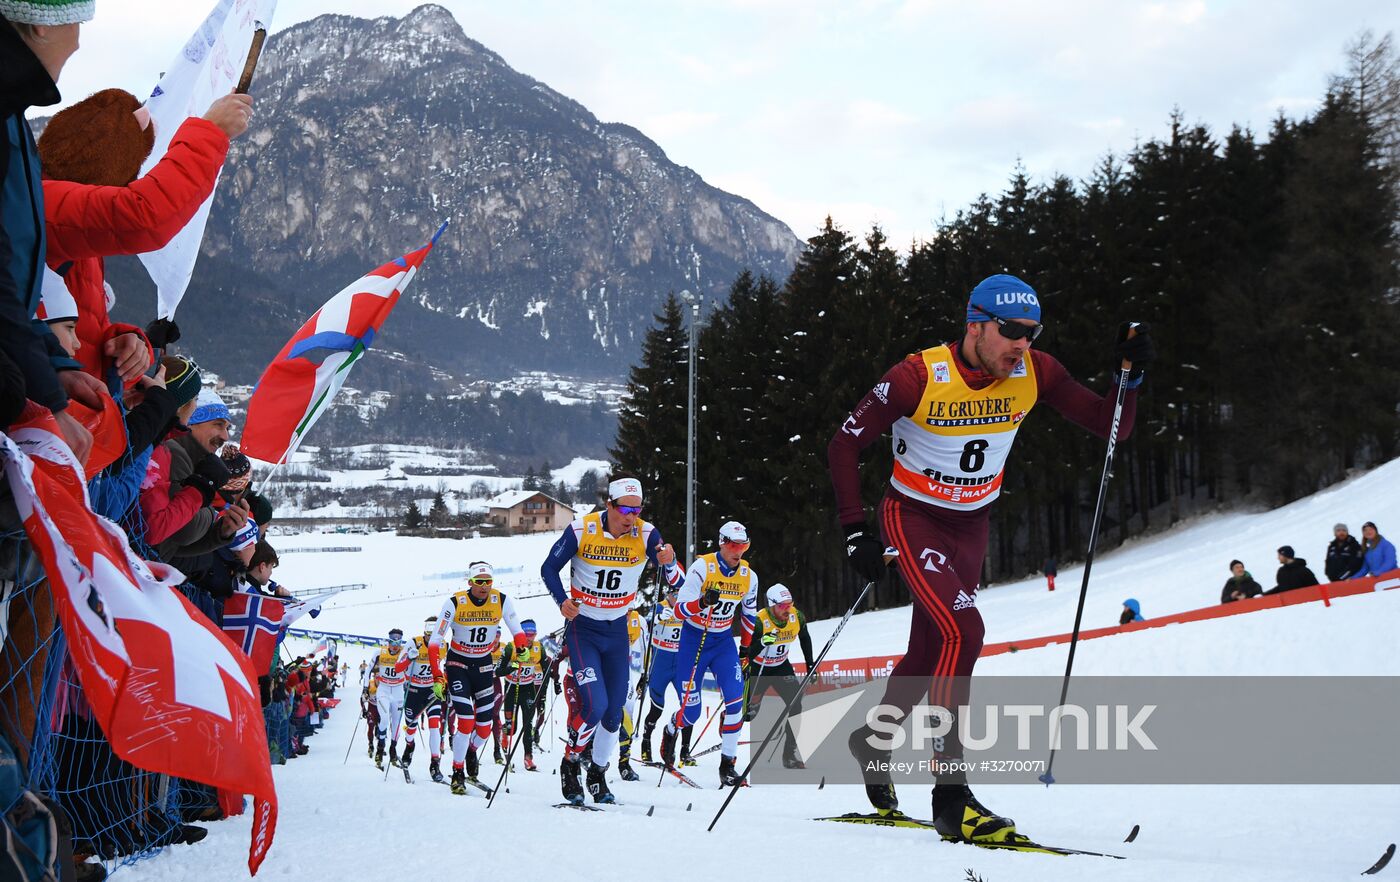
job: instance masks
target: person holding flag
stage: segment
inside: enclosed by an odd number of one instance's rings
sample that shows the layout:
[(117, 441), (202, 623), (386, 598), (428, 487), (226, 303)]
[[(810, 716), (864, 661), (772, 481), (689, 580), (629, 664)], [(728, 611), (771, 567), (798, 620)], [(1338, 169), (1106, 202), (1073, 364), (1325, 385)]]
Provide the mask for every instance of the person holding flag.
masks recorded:
[[(607, 508), (574, 520), (555, 543), (541, 567), (541, 576), (565, 619), (565, 638), (570, 654), (572, 674), (578, 694), (579, 725), (566, 748), (560, 771), (562, 793), (568, 802), (582, 804), (584, 791), (579, 777), (585, 751), (592, 750), (587, 772), (588, 789), (596, 802), (615, 802), (603, 776), (619, 739), (630, 676), (630, 658), (627, 616), (635, 598), (642, 572), (649, 561), (659, 568), (667, 584), (676, 585), (684, 578), (672, 547), (664, 543), (658, 529), (640, 519), (643, 499), (641, 483), (634, 478), (622, 478), (609, 483)], [(567, 594), (559, 574), (565, 564), (571, 567), (570, 585)]]
[(742, 783), (735, 768), (739, 735), (743, 722), (744, 685), (738, 650), (731, 635), (735, 615), (742, 619), (742, 644), (746, 650), (753, 631), (757, 601), (758, 578), (742, 554), (751, 546), (745, 525), (729, 520), (719, 530), (719, 551), (698, 556), (690, 567), (677, 597), (676, 614), (684, 621), (677, 656), (674, 687), (683, 697), (682, 706), (667, 724), (661, 742), (662, 762), (668, 767), (674, 767), (676, 733), (680, 728), (693, 725), (701, 715), (700, 685), (707, 670), (716, 678), (724, 700), (724, 713), (720, 728), (722, 743), (719, 770), (721, 786), (737, 786)]

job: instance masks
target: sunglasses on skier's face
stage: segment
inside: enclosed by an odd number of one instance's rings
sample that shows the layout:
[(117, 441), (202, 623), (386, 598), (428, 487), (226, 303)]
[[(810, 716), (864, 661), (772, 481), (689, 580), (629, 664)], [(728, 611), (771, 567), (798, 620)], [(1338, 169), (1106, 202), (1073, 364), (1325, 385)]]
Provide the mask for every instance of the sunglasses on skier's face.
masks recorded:
[(721, 545), (734, 552), (741, 553), (745, 551), (749, 548), (751, 543), (746, 541), (741, 542), (725, 538), (720, 538)]
[(475, 587), (490, 587), (493, 583), (493, 577), (487, 576), (481, 577), (474, 577), (469, 580), (470, 584)]
[(1008, 320), (991, 313), (980, 306), (975, 307), (978, 311), (987, 316), (993, 321), (997, 323), (1001, 336), (1010, 340), (1017, 340), (1028, 338), (1030, 342), (1034, 342), (1042, 333), (1044, 326), (1038, 323), (1030, 325), (1021, 324), (1020, 322)]
[(619, 514), (624, 515), (638, 515), (642, 510), (642, 506), (631, 506), (614, 503), (614, 507)]

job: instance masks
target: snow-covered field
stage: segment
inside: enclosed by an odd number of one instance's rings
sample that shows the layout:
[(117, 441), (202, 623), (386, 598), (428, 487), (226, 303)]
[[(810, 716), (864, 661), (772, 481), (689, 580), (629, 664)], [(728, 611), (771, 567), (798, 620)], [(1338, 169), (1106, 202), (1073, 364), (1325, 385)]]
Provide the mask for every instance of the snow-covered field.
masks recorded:
[[(941, 843), (922, 832), (813, 823), (809, 818), (866, 809), (859, 787), (757, 786), (740, 794), (713, 834), (704, 830), (725, 795), (720, 790), (693, 790), (645, 769), (641, 783), (609, 782), (624, 805), (603, 815), (558, 809), (557, 747), (540, 756), (542, 773), (517, 773), (489, 813), (477, 794), (459, 798), (426, 780), (408, 786), (396, 771), (386, 778), (367, 761), (353, 707), (345, 707), (313, 741), (310, 754), (275, 770), (281, 802), (277, 840), (259, 876), (303, 880), (431, 875), (557, 875), (597, 881), (636, 874), (673, 879), (710, 879), (763, 872), (775, 879), (966, 878), (966, 867), (985, 880), (1316, 880), (1355, 877), (1400, 837), (1400, 786), (982, 786), (978, 796), (1041, 841), (1123, 854), (1125, 861), (996, 853)], [(1375, 520), (1384, 532), (1400, 533), (1399, 460), (1316, 496), (1269, 513), (1209, 516), (1106, 555), (1096, 564), (1085, 618), (1089, 627), (1115, 622), (1123, 598), (1137, 596), (1149, 617), (1215, 603), (1231, 557), (1243, 558), (1268, 588), (1276, 546), (1289, 543), (1318, 566), (1333, 522)], [(1400, 675), (1400, 656), (1393, 649), (1400, 612), (1400, 590), (1121, 635), (1081, 643), (1074, 668), (1080, 674)], [(370, 587), (338, 597), (314, 624), (328, 629), (379, 635), (397, 625), (412, 633), (454, 587), (469, 561), (484, 558), (498, 565), (502, 586), (519, 597), (539, 593), (538, 568), (553, 535), (455, 541), (370, 536), (278, 536), (279, 548), (360, 545), (359, 553), (287, 552), (275, 577), (297, 590), (362, 581)], [(982, 592), (978, 599), (992, 642), (1069, 630), (1080, 571), (1064, 570), (1052, 595), (1035, 579)], [(132, 880), (236, 879), (246, 877), (247, 817), (212, 825), (208, 839), (120, 871)], [(858, 615), (843, 633), (831, 657), (898, 653), (905, 643), (908, 608)], [(978, 673), (1056, 675), (1063, 672), (1065, 647), (1055, 646), (983, 659)], [(520, 603), (545, 631), (562, 621), (547, 597)], [(927, 789), (901, 785), (904, 808), (926, 815)], [(692, 775), (708, 787), (715, 783), (716, 756), (711, 754)], [(812, 628), (819, 647), (833, 625), (825, 621)], [(1135, 843), (1121, 842), (1134, 823), (1143, 827)], [(355, 668), (360, 657), (353, 648), (344, 654)], [(751, 555), (762, 575), (762, 548)], [(697, 749), (718, 739), (713, 729)], [(483, 779), (499, 771), (487, 761)], [(354, 688), (341, 692), (354, 705)]]

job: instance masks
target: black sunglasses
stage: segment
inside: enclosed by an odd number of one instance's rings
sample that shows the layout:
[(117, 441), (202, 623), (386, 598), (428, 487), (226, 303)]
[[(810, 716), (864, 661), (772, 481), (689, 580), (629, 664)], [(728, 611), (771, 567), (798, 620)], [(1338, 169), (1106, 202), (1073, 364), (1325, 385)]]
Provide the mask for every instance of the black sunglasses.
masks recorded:
[(1000, 333), (1005, 339), (1018, 340), (1028, 337), (1032, 343), (1038, 338), (1044, 329), (1043, 324), (1026, 325), (1013, 321), (1007, 320), (994, 314), (977, 305), (978, 311), (997, 323)]

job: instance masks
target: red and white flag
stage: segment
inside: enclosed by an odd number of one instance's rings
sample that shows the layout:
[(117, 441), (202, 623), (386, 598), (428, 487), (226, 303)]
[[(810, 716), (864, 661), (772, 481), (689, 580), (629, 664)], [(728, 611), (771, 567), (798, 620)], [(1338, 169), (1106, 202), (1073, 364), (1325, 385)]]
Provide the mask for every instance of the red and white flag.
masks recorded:
[(115, 754), (139, 768), (189, 779), (256, 798), (248, 869), (255, 874), (273, 840), (277, 805), (256, 678), (246, 657), (175, 588), (184, 577), (168, 565), (145, 562), (132, 552), (120, 528), (91, 512), (81, 466), (58, 433), (56, 422), (48, 412), (32, 405), (27, 419), (7, 435), (0, 433), (0, 456), (28, 537), (43, 564), (79, 681)]

